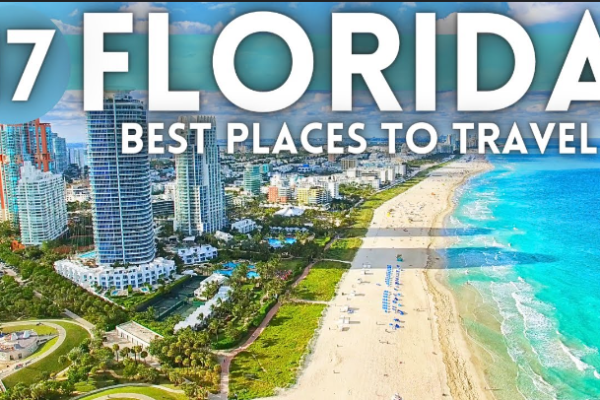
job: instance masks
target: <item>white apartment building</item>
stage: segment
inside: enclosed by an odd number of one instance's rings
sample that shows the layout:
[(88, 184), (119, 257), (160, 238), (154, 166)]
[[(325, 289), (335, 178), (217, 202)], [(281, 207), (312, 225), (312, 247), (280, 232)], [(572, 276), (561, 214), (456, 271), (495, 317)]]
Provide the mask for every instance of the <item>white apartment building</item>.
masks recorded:
[(111, 288), (124, 289), (130, 285), (134, 288), (138, 288), (146, 284), (154, 285), (158, 283), (159, 279), (169, 278), (177, 270), (174, 261), (158, 257), (151, 262), (126, 268), (122, 267), (98, 266), (100, 265), (89, 266), (84, 264), (81, 260), (71, 259), (60, 260), (54, 263), (54, 268), (57, 273), (79, 285), (85, 288), (93, 287), (97, 285), (105, 289)]
[(21, 169), (21, 178), (18, 183), (17, 192), (18, 215), (21, 234), (21, 242), (25, 245), (39, 245), (44, 242), (55, 240), (67, 231), (67, 212), (65, 196), (65, 182), (61, 175), (48, 172), (42, 172), (27, 161)]
[(181, 258), (186, 265), (203, 263), (218, 256), (218, 249), (210, 245), (202, 245), (200, 246), (189, 247), (178, 249), (177, 252), (178, 256)]
[(233, 235), (229, 234), (229, 233), (221, 231), (216, 231), (214, 235), (217, 240), (222, 240), (220, 241), (228, 242), (233, 239)]
[(71, 186), (66, 188), (66, 202), (89, 202), (91, 199), (90, 187)]
[(242, 219), (231, 224), (231, 229), (233, 230), (234, 229), (243, 234), (249, 233), (253, 231), (257, 228), (257, 223), (250, 219)]

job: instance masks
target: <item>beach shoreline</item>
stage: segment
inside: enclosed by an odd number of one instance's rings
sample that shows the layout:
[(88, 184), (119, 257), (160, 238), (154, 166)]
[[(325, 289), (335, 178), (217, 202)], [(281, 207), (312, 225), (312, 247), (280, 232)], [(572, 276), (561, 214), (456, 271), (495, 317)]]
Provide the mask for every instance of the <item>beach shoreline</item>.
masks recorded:
[[(490, 389), (485, 376), (484, 369), (476, 355), (475, 343), (470, 339), (462, 324), (461, 317), (457, 304), (459, 300), (446, 281), (443, 273), (448, 266), (448, 260), (439, 254), (439, 250), (451, 247), (456, 240), (456, 237), (440, 236), (435, 237), (430, 235), (431, 239), (427, 267), (424, 273), (429, 291), (434, 298), (439, 328), (438, 332), (440, 345), (442, 346), (448, 377), (448, 383), (453, 399), (458, 400), (484, 399), (491, 400), (495, 399)], [(456, 183), (446, 198), (446, 208), (436, 216), (431, 229), (445, 229), (450, 215), (455, 211), (456, 205), (453, 201), (456, 195), (456, 189), (465, 185), (476, 176), (487, 172), (494, 167), (486, 160), (487, 166), (467, 174), (461, 181)]]
[[(310, 353), (306, 356), (296, 385), (279, 393), (277, 399), (390, 399), (394, 393), (399, 393), (405, 399), (439, 399), (444, 398), (476, 400), (490, 400), (494, 397), (487, 387), (483, 373), (477, 366), (462, 328), (453, 295), (437, 276), (446, 265), (436, 251), (450, 244), (449, 238), (443, 235), (445, 217), (453, 211), (452, 201), (456, 189), (472, 177), (491, 168), (487, 160), (466, 156), (430, 173), (428, 177), (410, 189), (388, 201), (376, 210), (368, 232), (350, 270), (343, 277), (337, 293), (322, 317), (320, 329), (315, 334)], [(396, 264), (396, 256), (399, 252), (403, 257), (400, 290), (403, 316), (387, 314), (382, 310), (382, 297), (385, 287), (386, 265)], [(350, 307), (354, 312), (349, 316), (350, 322), (340, 332), (339, 323), (344, 307)], [(396, 331), (389, 328), (388, 323), (399, 316), (402, 327)], [(371, 268), (364, 270), (364, 264), (370, 264)]]

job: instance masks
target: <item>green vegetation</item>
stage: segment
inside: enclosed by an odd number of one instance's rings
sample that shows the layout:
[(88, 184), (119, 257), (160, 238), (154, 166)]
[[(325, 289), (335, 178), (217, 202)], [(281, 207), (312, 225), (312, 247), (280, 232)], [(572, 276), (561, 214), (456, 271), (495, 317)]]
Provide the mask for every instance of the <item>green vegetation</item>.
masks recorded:
[(59, 317), (61, 313), (59, 308), (55, 306), (52, 302), (46, 299), (41, 299), (35, 296), (33, 290), (29, 287), (23, 287), (11, 276), (5, 275), (0, 280), (0, 321), (10, 321), (25, 318), (38, 318)]
[(84, 329), (78, 325), (67, 322), (62, 322), (52, 321), (66, 330), (66, 339), (58, 349), (41, 360), (11, 375), (3, 380), (4, 384), (8, 387), (12, 387), (19, 383), (26, 385), (30, 385), (44, 379), (66, 368), (69, 365), (61, 365), (59, 358), (68, 354), (74, 348), (80, 345), (84, 340), (89, 338), (89, 333)]
[(440, 162), (448, 156), (447, 154), (432, 154), (425, 157), (419, 159), (408, 161), (407, 165), (410, 169), (411, 168), (419, 167), (424, 165), (433, 163)]
[(352, 237), (350, 238), (342, 238), (335, 241), (328, 250), (324, 253), (324, 258), (352, 262), (357, 252), (362, 244), (362, 239), (357, 237)]
[(218, 387), (220, 380), (220, 366), (214, 354), (210, 353), (210, 335), (205, 331), (193, 331), (190, 329), (186, 329), (175, 335), (171, 335), (160, 340), (156, 340), (152, 342), (149, 350), (149, 353), (159, 358), (163, 366), (172, 368), (169, 377), (170, 382), (182, 383), (185, 379), (189, 379), (214, 392), (218, 391)]
[[(59, 275), (53, 269), (54, 262), (64, 257), (63, 246), (55, 247), (51, 244), (45, 243), (40, 248), (32, 247), (13, 252), (11, 248), (11, 240), (16, 237), (16, 233), (10, 230), (8, 224), (0, 224), (0, 260), (17, 269), (25, 283), (21, 284), (11, 277), (4, 275), (0, 281), (0, 321), (10, 321), (21, 318), (58, 318), (65, 308), (79, 315), (103, 329), (108, 329), (129, 319), (127, 313), (119, 307), (103, 300)], [(36, 296), (36, 292), (42, 295), (42, 299)]]
[(283, 388), (288, 387), (295, 382), (301, 359), (307, 350), (308, 345), (313, 335), (325, 306), (318, 304), (304, 304), (286, 303), (280, 309), (269, 325), (257, 340), (245, 351), (241, 353), (233, 359), (230, 372), (230, 394), (237, 395), (237, 399), (249, 399), (272, 396), (276, 388)]
[(346, 270), (351, 266), (349, 264), (330, 261), (320, 261), (312, 267), (307, 277), (296, 287), (292, 293), (293, 297), (305, 300), (318, 301), (329, 301), (333, 298), (337, 284)]
[(147, 294), (139, 292), (131, 292), (126, 296), (110, 296), (111, 300), (129, 310), (134, 311), (141, 310), (150, 304), (152, 304), (160, 297), (167, 293), (169, 293), (186, 282), (190, 277), (188, 274), (179, 279), (166, 285), (162, 286), (157, 290)]
[(126, 386), (107, 390), (82, 398), (82, 400), (91, 400), (110, 395), (115, 399), (129, 399), (125, 394), (124, 397), (118, 397), (115, 395), (122, 394), (132, 393), (145, 395), (157, 400), (186, 400), (187, 398), (185, 395), (166, 391), (155, 387)]

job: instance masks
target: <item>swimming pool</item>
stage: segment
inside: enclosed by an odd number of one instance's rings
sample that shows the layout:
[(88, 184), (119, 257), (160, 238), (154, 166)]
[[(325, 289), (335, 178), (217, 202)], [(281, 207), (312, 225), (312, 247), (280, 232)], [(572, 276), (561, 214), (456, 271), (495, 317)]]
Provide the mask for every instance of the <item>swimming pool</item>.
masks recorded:
[(283, 242), (281, 240), (273, 238), (268, 238), (268, 242), (270, 246), (274, 248), (279, 248), (284, 246), (282, 245), (291, 245), (295, 243), (296, 243), (297, 239), (296, 238), (288, 237), (289, 238), (285, 238)]
[(95, 250), (91, 250), (91, 251), (77, 255), (81, 259), (88, 259), (95, 258), (97, 254)]
[[(232, 276), (233, 272), (240, 264), (241, 263), (228, 262), (224, 264), (223, 263), (223, 267), (228, 268), (226, 269), (216, 270), (215, 273), (225, 276), (230, 277)], [(257, 268), (253, 265), (249, 265), (248, 268), (250, 270), (247, 274), (248, 279), (249, 278), (258, 278), (259, 274), (253, 270)]]

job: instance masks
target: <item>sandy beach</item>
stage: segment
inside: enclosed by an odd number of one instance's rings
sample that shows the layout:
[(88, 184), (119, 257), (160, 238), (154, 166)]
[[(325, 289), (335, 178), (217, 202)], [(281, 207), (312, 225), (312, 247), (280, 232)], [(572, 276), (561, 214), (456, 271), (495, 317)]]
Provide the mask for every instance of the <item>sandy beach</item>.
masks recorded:
[[(304, 368), (295, 386), (279, 394), (276, 398), (294, 400), (319, 399), (389, 399), (397, 392), (406, 400), (416, 400), (449, 398), (458, 400), (492, 399), (492, 393), (488, 391), (480, 368), (476, 366), (458, 319), (457, 309), (452, 295), (440, 281), (443, 264), (435, 250), (447, 246), (452, 239), (441, 235), (445, 216), (451, 211), (454, 189), (471, 176), (490, 168), (484, 160), (464, 162), (472, 157), (467, 156), (431, 173), (427, 179), (377, 209), (367, 235), (350, 269), (343, 278), (337, 294), (326, 311), (321, 328), (304, 363)], [(381, 308), (384, 290), (394, 291), (385, 283), (386, 265), (402, 266), (399, 304), (405, 315), (387, 313)], [(350, 317), (342, 332), (338, 327), (338, 322), (342, 316)], [(394, 330), (388, 325), (398, 318), (401, 328)], [(403, 263), (396, 263), (396, 254), (402, 254)], [(347, 305), (353, 311), (350, 315), (341, 310)], [(365, 272), (364, 264), (372, 265)]]

